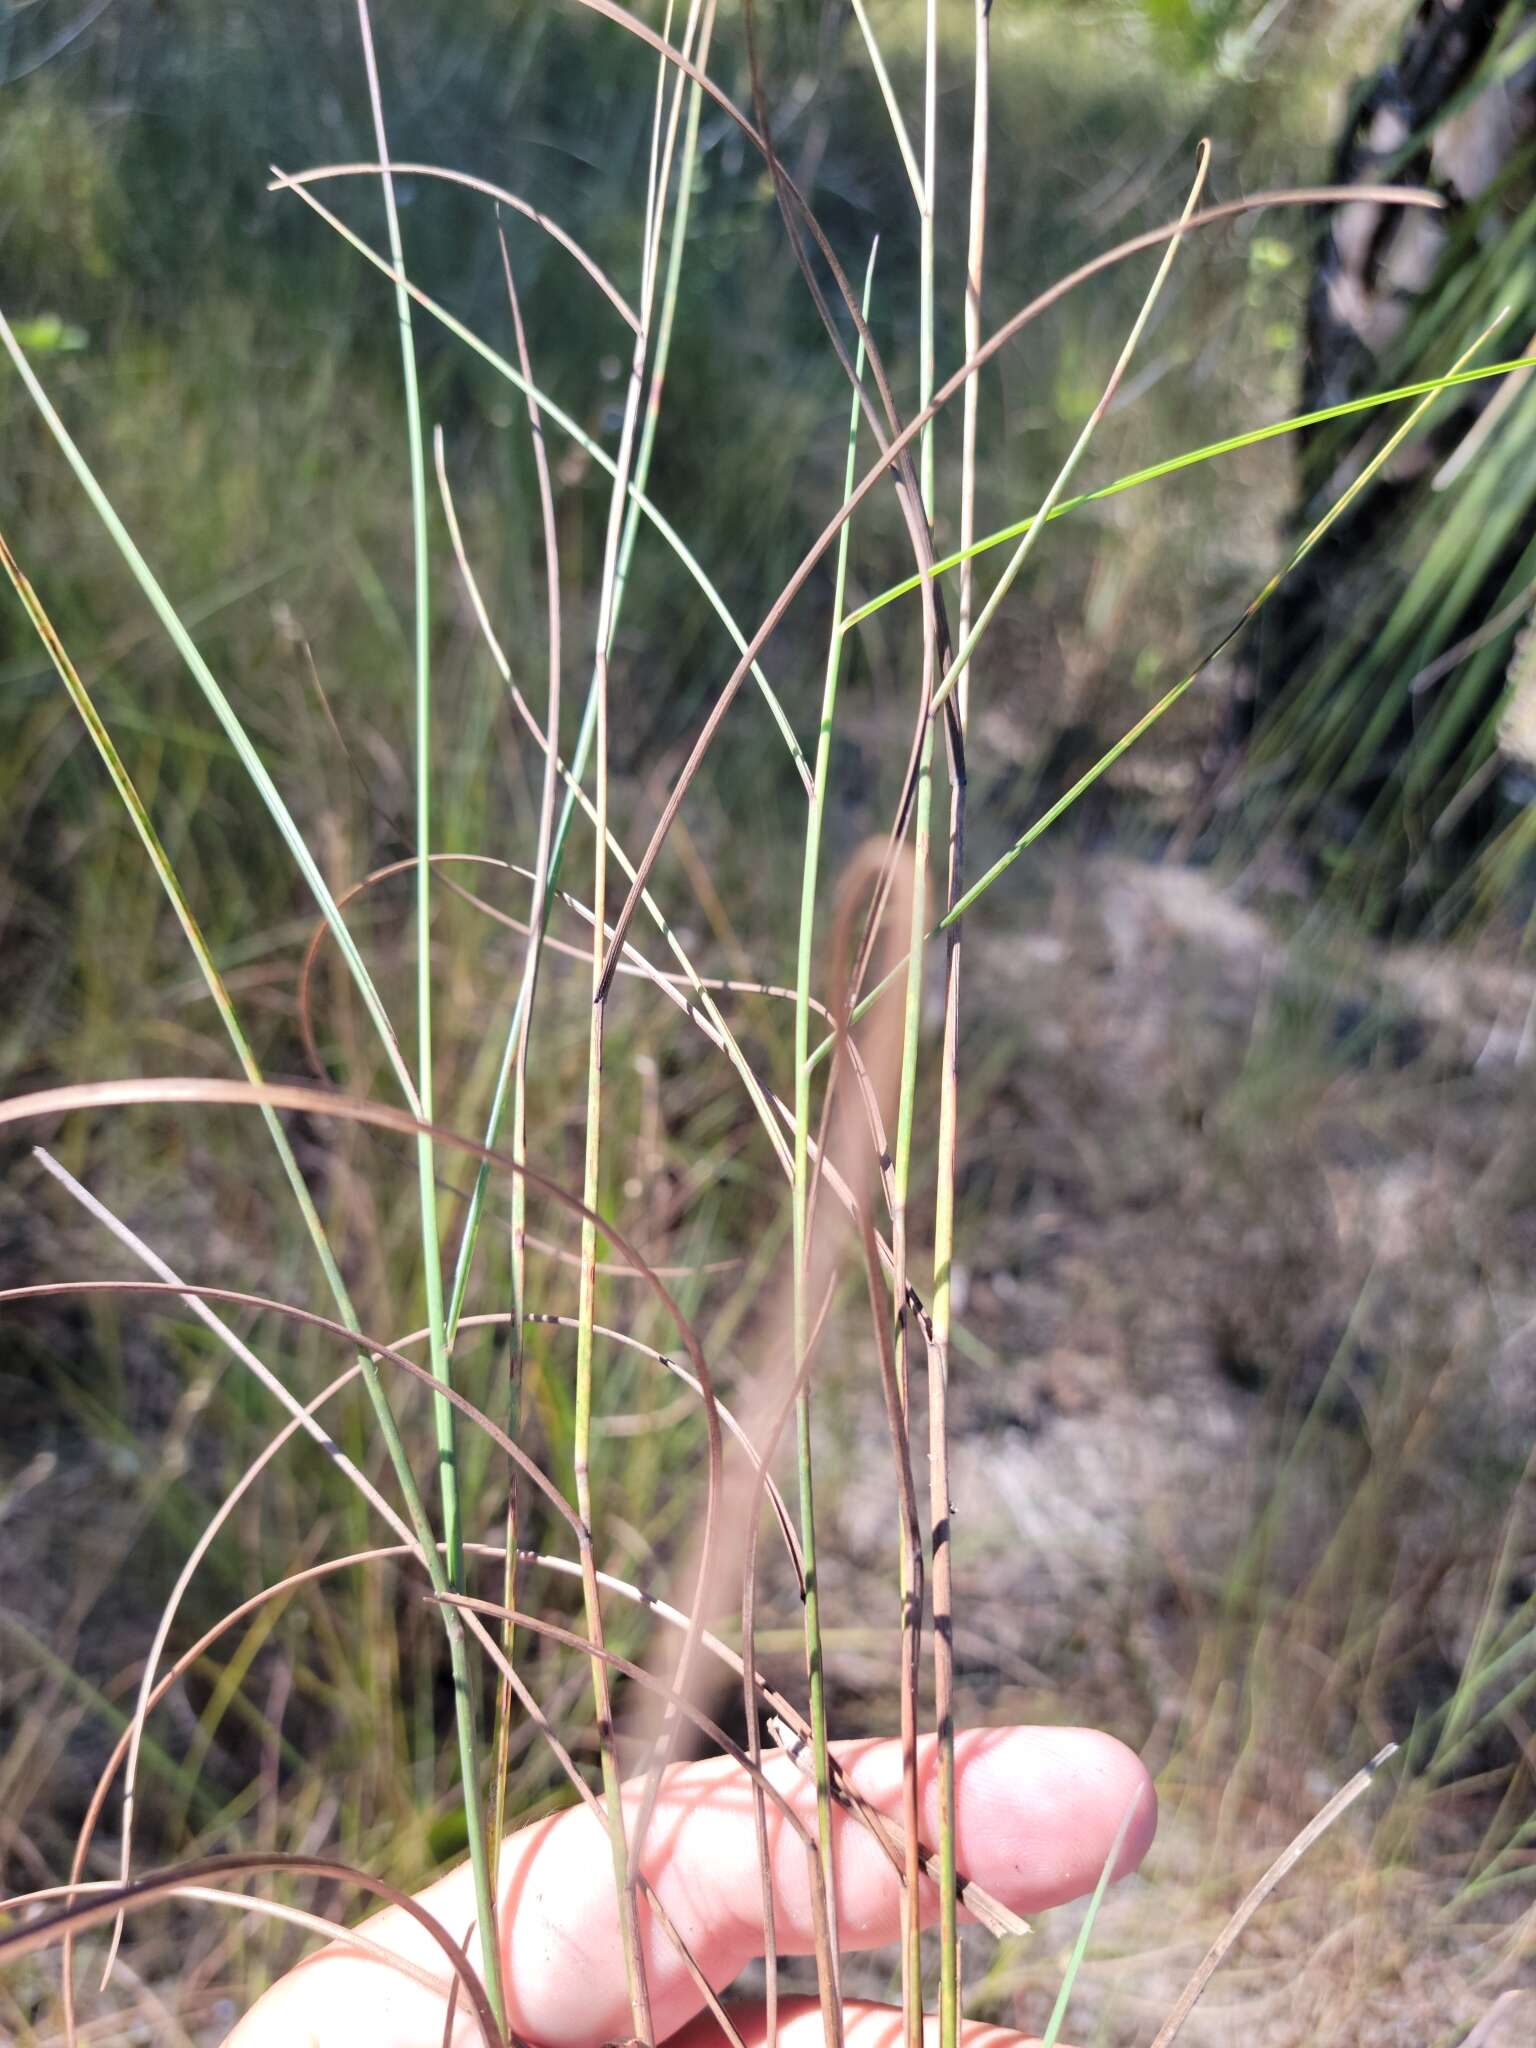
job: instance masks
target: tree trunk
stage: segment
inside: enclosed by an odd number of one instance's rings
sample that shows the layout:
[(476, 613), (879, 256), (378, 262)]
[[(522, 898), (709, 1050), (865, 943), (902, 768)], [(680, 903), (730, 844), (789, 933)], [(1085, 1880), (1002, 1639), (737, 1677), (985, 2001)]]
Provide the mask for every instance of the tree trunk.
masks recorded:
[[(1252, 642), (1239, 678), (1234, 720), (1250, 764), (1240, 829), (1280, 830), (1374, 919), (1462, 914), (1505, 888), (1524, 857), (1527, 770), (1514, 766), (1506, 708), (1512, 655), (1536, 574), (1536, 384), (1522, 376), (1443, 396), (1421, 430), (1282, 589)], [(1311, 411), (1446, 370), (1504, 306), (1512, 311), (1480, 360), (1510, 359), (1527, 351), (1536, 321), (1536, 0), (1421, 0), (1394, 57), (1356, 94), (1335, 159), (1337, 183), (1416, 183), (1446, 202), (1442, 214), (1354, 202), (1324, 212), (1308, 309), (1302, 407)], [(1301, 444), (1296, 537), (1319, 519), (1403, 416), (1400, 408), (1314, 429)]]

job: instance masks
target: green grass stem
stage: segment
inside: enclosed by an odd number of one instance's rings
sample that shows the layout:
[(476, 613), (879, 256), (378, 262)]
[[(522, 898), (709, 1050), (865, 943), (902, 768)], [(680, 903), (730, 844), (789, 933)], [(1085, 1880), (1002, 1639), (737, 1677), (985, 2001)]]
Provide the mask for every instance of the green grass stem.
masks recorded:
[[(811, 1087), (807, 1053), (815, 947), (816, 901), (832, 742), (845, 635), (840, 625), (851, 541), (851, 523), (845, 522), (838, 536), (834, 576), (833, 621), (823, 682), (811, 799), (808, 806), (802, 868), (794, 1018), (794, 1147), (792, 1179), (792, 1308), (795, 1375), (800, 1377), (811, 1338), (814, 1307), (808, 1295)], [(805, 1385), (795, 1400), (795, 1447), (805, 1580), (804, 1631), (809, 1713), (817, 1797), (818, 1838), (831, 1913), (836, 1927), (836, 1898), (832, 1851), (832, 1799), (828, 1757), (823, 1652), (817, 1570), (810, 1392)], [(850, 402), (844, 491), (851, 492), (855, 478), (861, 401), (857, 389)], [(861, 309), (868, 324), (879, 239), (870, 245)], [(855, 358), (855, 380), (863, 378), (866, 351), (861, 336)]]

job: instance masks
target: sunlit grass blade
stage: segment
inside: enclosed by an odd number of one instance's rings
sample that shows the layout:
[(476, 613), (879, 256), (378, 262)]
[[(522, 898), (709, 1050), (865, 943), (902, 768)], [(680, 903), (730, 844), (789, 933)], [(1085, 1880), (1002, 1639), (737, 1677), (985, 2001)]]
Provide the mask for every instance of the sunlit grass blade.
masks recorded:
[[(1468, 369), (1438, 378), (1423, 380), (1305, 414), (1297, 415), (1208, 444), (1127, 474), (1092, 491), (1058, 501), (1046, 516), (1051, 520), (1208, 462), (1333, 421), (1519, 372), (1529, 373), (1530, 363), (1522, 358)], [(1040, 514), (1033, 514), (935, 562), (933, 574), (941, 575), (1027, 534)], [(920, 589), (922, 579), (914, 575), (887, 588), (850, 612), (843, 620), (845, 631), (858, 625), (893, 602)]]
[(873, 29), (864, 0), (852, 0), (852, 6), (903, 163), (916, 205), (921, 208), (924, 202), (925, 178), (919, 166), (878, 39)]

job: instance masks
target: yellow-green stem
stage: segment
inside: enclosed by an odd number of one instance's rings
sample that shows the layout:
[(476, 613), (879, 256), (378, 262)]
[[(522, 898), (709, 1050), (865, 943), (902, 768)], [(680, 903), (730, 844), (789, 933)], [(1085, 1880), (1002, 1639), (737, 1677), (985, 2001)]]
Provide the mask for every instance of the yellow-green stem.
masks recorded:
[[(417, 1065), (416, 1090), (422, 1123), (433, 1120), (430, 819), (431, 767), (430, 569), (424, 447), (410, 298), (404, 286), (405, 265), (367, 0), (358, 0), (358, 15), (384, 196), (390, 259), (394, 269), (408, 440), (414, 567), (416, 755)], [(481, 1801), (475, 1683), (462, 1624), (448, 1633), (462, 1797), (475, 1894), (482, 1969), (487, 1996), (499, 2026), (506, 2027), (494, 1883)], [(428, 1132), (417, 1133), (418, 1194), (431, 1371), (440, 1388), (450, 1385), (441, 1253), (437, 1224), (435, 1148)], [(463, 1585), (463, 1533), (452, 1406), (440, 1394), (434, 1402), (447, 1582), (457, 1592)]]
[[(811, 1097), (808, 1063), (811, 982), (814, 954), (816, 897), (827, 782), (844, 638), (835, 622), (841, 617), (846, 584), (851, 527), (845, 523), (838, 538), (833, 599), (834, 624), (829, 644), (803, 856), (795, 1003), (794, 1104), (794, 1147), (792, 1188), (793, 1358), (796, 1377), (801, 1375), (811, 1336), (812, 1306), (808, 1298), (808, 1278)], [(804, 1625), (810, 1720), (817, 1799), (818, 1837), (834, 1938), (838, 1922), (832, 1850), (832, 1800), (828, 1760), (823, 1661), (817, 1569), (809, 1386), (803, 1384), (794, 1404), (802, 1554), (806, 1578)], [(850, 408), (844, 491), (852, 490), (856, 469), (860, 400), (856, 390)], [(863, 291), (863, 316), (867, 324), (879, 240), (870, 249)], [(865, 347), (861, 336), (855, 360), (855, 380), (863, 378)]]

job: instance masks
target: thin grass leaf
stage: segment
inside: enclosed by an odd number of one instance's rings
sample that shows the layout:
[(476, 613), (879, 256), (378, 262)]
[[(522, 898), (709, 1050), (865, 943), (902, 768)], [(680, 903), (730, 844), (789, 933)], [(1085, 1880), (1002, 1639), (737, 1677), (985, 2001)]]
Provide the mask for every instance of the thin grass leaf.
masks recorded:
[[(552, 218), (510, 190), (483, 177), (437, 165), (392, 159), (388, 169), (401, 176), (434, 178), (476, 191), (534, 222), (571, 255), (603, 293), (633, 332), (639, 328), (639, 316), (591, 254)], [(387, 167), (378, 162), (350, 162), (311, 167), (285, 181), (293, 187), (351, 176), (381, 176)]]
[(925, 177), (918, 164), (878, 39), (874, 32), (864, 0), (852, 0), (852, 10), (864, 40), (865, 46), (913, 194), (914, 201), (921, 210), (924, 203)]
[[(795, 994), (792, 1194), (792, 1332), (796, 1382), (801, 1379), (810, 1355), (811, 1307), (808, 1291), (811, 1096), (807, 1059), (815, 940), (815, 913), (834, 723), (845, 635), (838, 626), (846, 583), (852, 527), (845, 523), (839, 535), (834, 578), (833, 625), (824, 677), (811, 800), (808, 807), (803, 855)], [(801, 1545), (805, 1568), (804, 1635), (808, 1679), (809, 1711), (818, 1807), (818, 1843), (836, 1926), (836, 1900), (819, 1587), (817, 1580), (810, 1392), (807, 1384), (797, 1395), (794, 1406)], [(860, 405), (857, 393), (850, 402), (844, 489), (851, 492), (856, 471)], [(868, 323), (879, 238), (872, 242), (864, 280), (862, 312)], [(765, 1926), (771, 1926), (772, 1903), (765, 1870)], [(856, 377), (863, 374), (865, 359), (862, 336), (856, 354)]]
[[(572, 1446), (575, 1492), (582, 1533), (583, 1595), (610, 1851), (633, 2028), (638, 2040), (650, 2048), (654, 2034), (627, 1826), (622, 1800), (594, 1550), (595, 1527), (590, 1479), (596, 1276), (596, 1231), (590, 1219), (601, 1201), (601, 1148), (606, 1006), (600, 994), (608, 860), (608, 692), (618, 561), (646, 360), (655, 273), (655, 242), (664, 202), (660, 164), (660, 134), (667, 76), (664, 65), (657, 74), (642, 266), (641, 319), (634, 346), (605, 536), (591, 693), (596, 703), (595, 735), (592, 1002), (589, 1019), (582, 1202), (588, 1214), (581, 1229)], [(636, 1860), (650, 1806), (647, 1800), (636, 1827)], [(670, 27), (672, 0), (667, 0), (666, 23)]]
[[(938, 1864), (940, 1976), (939, 2005), (940, 2048), (958, 2048), (961, 1962), (957, 1910), (959, 1894), (955, 1832), (954, 1605), (948, 1401), (957, 1181), (961, 928), (956, 924), (947, 939), (935, 1198), (931, 1334), (928, 1341), (929, 1471), (929, 1528), (933, 1621), (934, 1715), (938, 1764), (939, 1848)], [(964, 352), (972, 355), (981, 343), (990, 148), (990, 0), (975, 0), (971, 180), (963, 322)], [(951, 795), (945, 907), (953, 906), (964, 886), (970, 667), (959, 680), (952, 718), (946, 722)], [(973, 379), (964, 387), (959, 535), (963, 555), (975, 542), (979, 384)], [(961, 570), (958, 636), (962, 645), (969, 639), (974, 606), (974, 567), (967, 554)]]
[[(431, 940), (431, 687), (430, 564), (423, 428), (410, 296), (405, 288), (405, 265), (368, 1), (357, 0), (357, 11), (386, 216), (389, 251), (396, 278), (396, 304), (408, 444), (414, 592), (416, 920), (417, 1112), (420, 1122), (416, 1143), (419, 1215), (431, 1366), (434, 1380), (445, 1390), (451, 1381), (436, 1200), (436, 1161), (431, 1129), (435, 1109)], [(495, 1884), (481, 1806), (480, 1758), (475, 1691), (463, 1634), (449, 1635), (462, 1802), (473, 1875), (486, 1994), (498, 2026), (506, 2026), (495, 1902)], [(461, 1586), (463, 1529), (454, 1420), (450, 1403), (439, 1395), (433, 1405), (448, 1584)]]
[(338, 913), (330, 891), (299, 828), (235, 712), (34, 373), (5, 316), (0, 311), (0, 340), (33, 402), (113, 542), (224, 731), (331, 928), (408, 1107), (418, 1108), (414, 1082), (401, 1054), (396, 1036), (364, 961)]
[[(1294, 416), (1214, 442), (1138, 470), (1081, 495), (1058, 501), (1047, 516), (1054, 521), (1084, 506), (1105, 500), (1212, 460), (1347, 417), (1496, 378), (1529, 373), (1530, 363), (1523, 358), (1469, 369), (1442, 377), (1422, 380), (1309, 413)], [(1026, 534), (1040, 515), (1032, 514), (936, 561), (932, 573), (939, 576), (978, 558), (984, 553)], [(914, 576), (892, 585), (849, 613), (842, 622), (846, 632), (898, 599), (921, 589), (922, 578)]]
[(1123, 1817), (1101, 1871), (1072, 1949), (1059, 1991), (1041, 2041), (1041, 2048), (1055, 2048), (1077, 1978), (1086, 1954), (1096, 1920), (1136, 1809), (1134, 1804)]
[[(1033, 550), (1037, 538), (1070, 481), (1117, 392), (1149, 322), (1183, 241), (1181, 232), (1168, 241), (1152, 283), (1103, 392), (1016, 549), (954, 656), (950, 669), (934, 695), (935, 708), (944, 702), (964, 673), (983, 635)], [(1189, 223), (1196, 211), (1210, 161), (1210, 142), (1200, 143), (1197, 172), (1181, 218), (1181, 228)]]
[[(536, 401), (530, 395), (527, 406), (539, 497), (546, 576), (548, 666), (545, 761), (541, 784), (536, 863), (514, 1057), (512, 1153), (520, 1163), (527, 1158), (527, 1068), (532, 1019), (548, 906), (561, 697), (562, 617), (558, 533), (545, 437)], [(510, 1242), (514, 1340), (510, 1368), (509, 1429), (518, 1427), (524, 1388), (523, 1332), (526, 1325), (526, 1181), (515, 1175), (511, 1192)], [(504, 1830), (511, 1731), (511, 1691), (502, 1680), (498, 1685), (495, 1750), (496, 1754), (490, 1861), (497, 1869)], [(531, 363), (505, 235), (499, 231), (498, 237), (520, 365), (531, 386)], [(506, 1559), (503, 1596), (508, 1605), (516, 1605), (518, 1493), (509, 1487), (505, 1526)], [(439, 436), (438, 475), (445, 508), (452, 514)], [(466, 577), (469, 569), (455, 524), (455, 551)], [(463, 1298), (455, 1275), (454, 1314), (461, 1312)], [(509, 1662), (515, 1648), (510, 1630), (502, 1638)], [(482, 604), (478, 610), (483, 628), (490, 633)]]
[(1243, 1900), (1196, 1971), (1154, 2039), (1151, 2048), (1170, 2048), (1218, 1967), (1252, 1917), (1301, 1857), (1370, 1786), (1378, 1772), (1397, 1752), (1397, 1743), (1387, 1743), (1326, 1805), (1290, 1843)]
[[(195, 1293), (183, 1290), (179, 1297), (284, 1410), (397, 1536), (421, 1552), (410, 1527), (248, 1344)], [(122, 1821), (121, 1882), (127, 1883), (135, 1821), (136, 1780), (144, 1702), (152, 1688), (159, 1660), (179, 1603), (211, 1539), (210, 1535), (188, 1554), (153, 1636), (141, 1678), (126, 1771)], [(183, 1283), (163, 1259), (45, 1149), (36, 1146), (32, 1154), (45, 1171), (87, 1212), (152, 1273), (174, 1288), (183, 1289)], [(114, 1958), (109, 1954), (104, 1984)]]
[(374, 1894), (412, 1919), (442, 1950), (457, 1980), (463, 1985), (486, 2048), (505, 2048), (505, 2037), (480, 1980), (463, 1949), (425, 1908), (403, 1891), (360, 1870), (324, 1857), (267, 1853), (212, 1856), (189, 1861), (174, 1869), (152, 1873), (125, 1885), (108, 1886), (101, 1895), (42, 1916), (15, 1929), (0, 1929), (0, 1966), (10, 1966), (68, 1936), (74, 1936), (111, 1921), (121, 1913), (134, 1912), (177, 1895), (184, 1887), (219, 1877), (237, 1877), (273, 1872), (340, 1882)]

